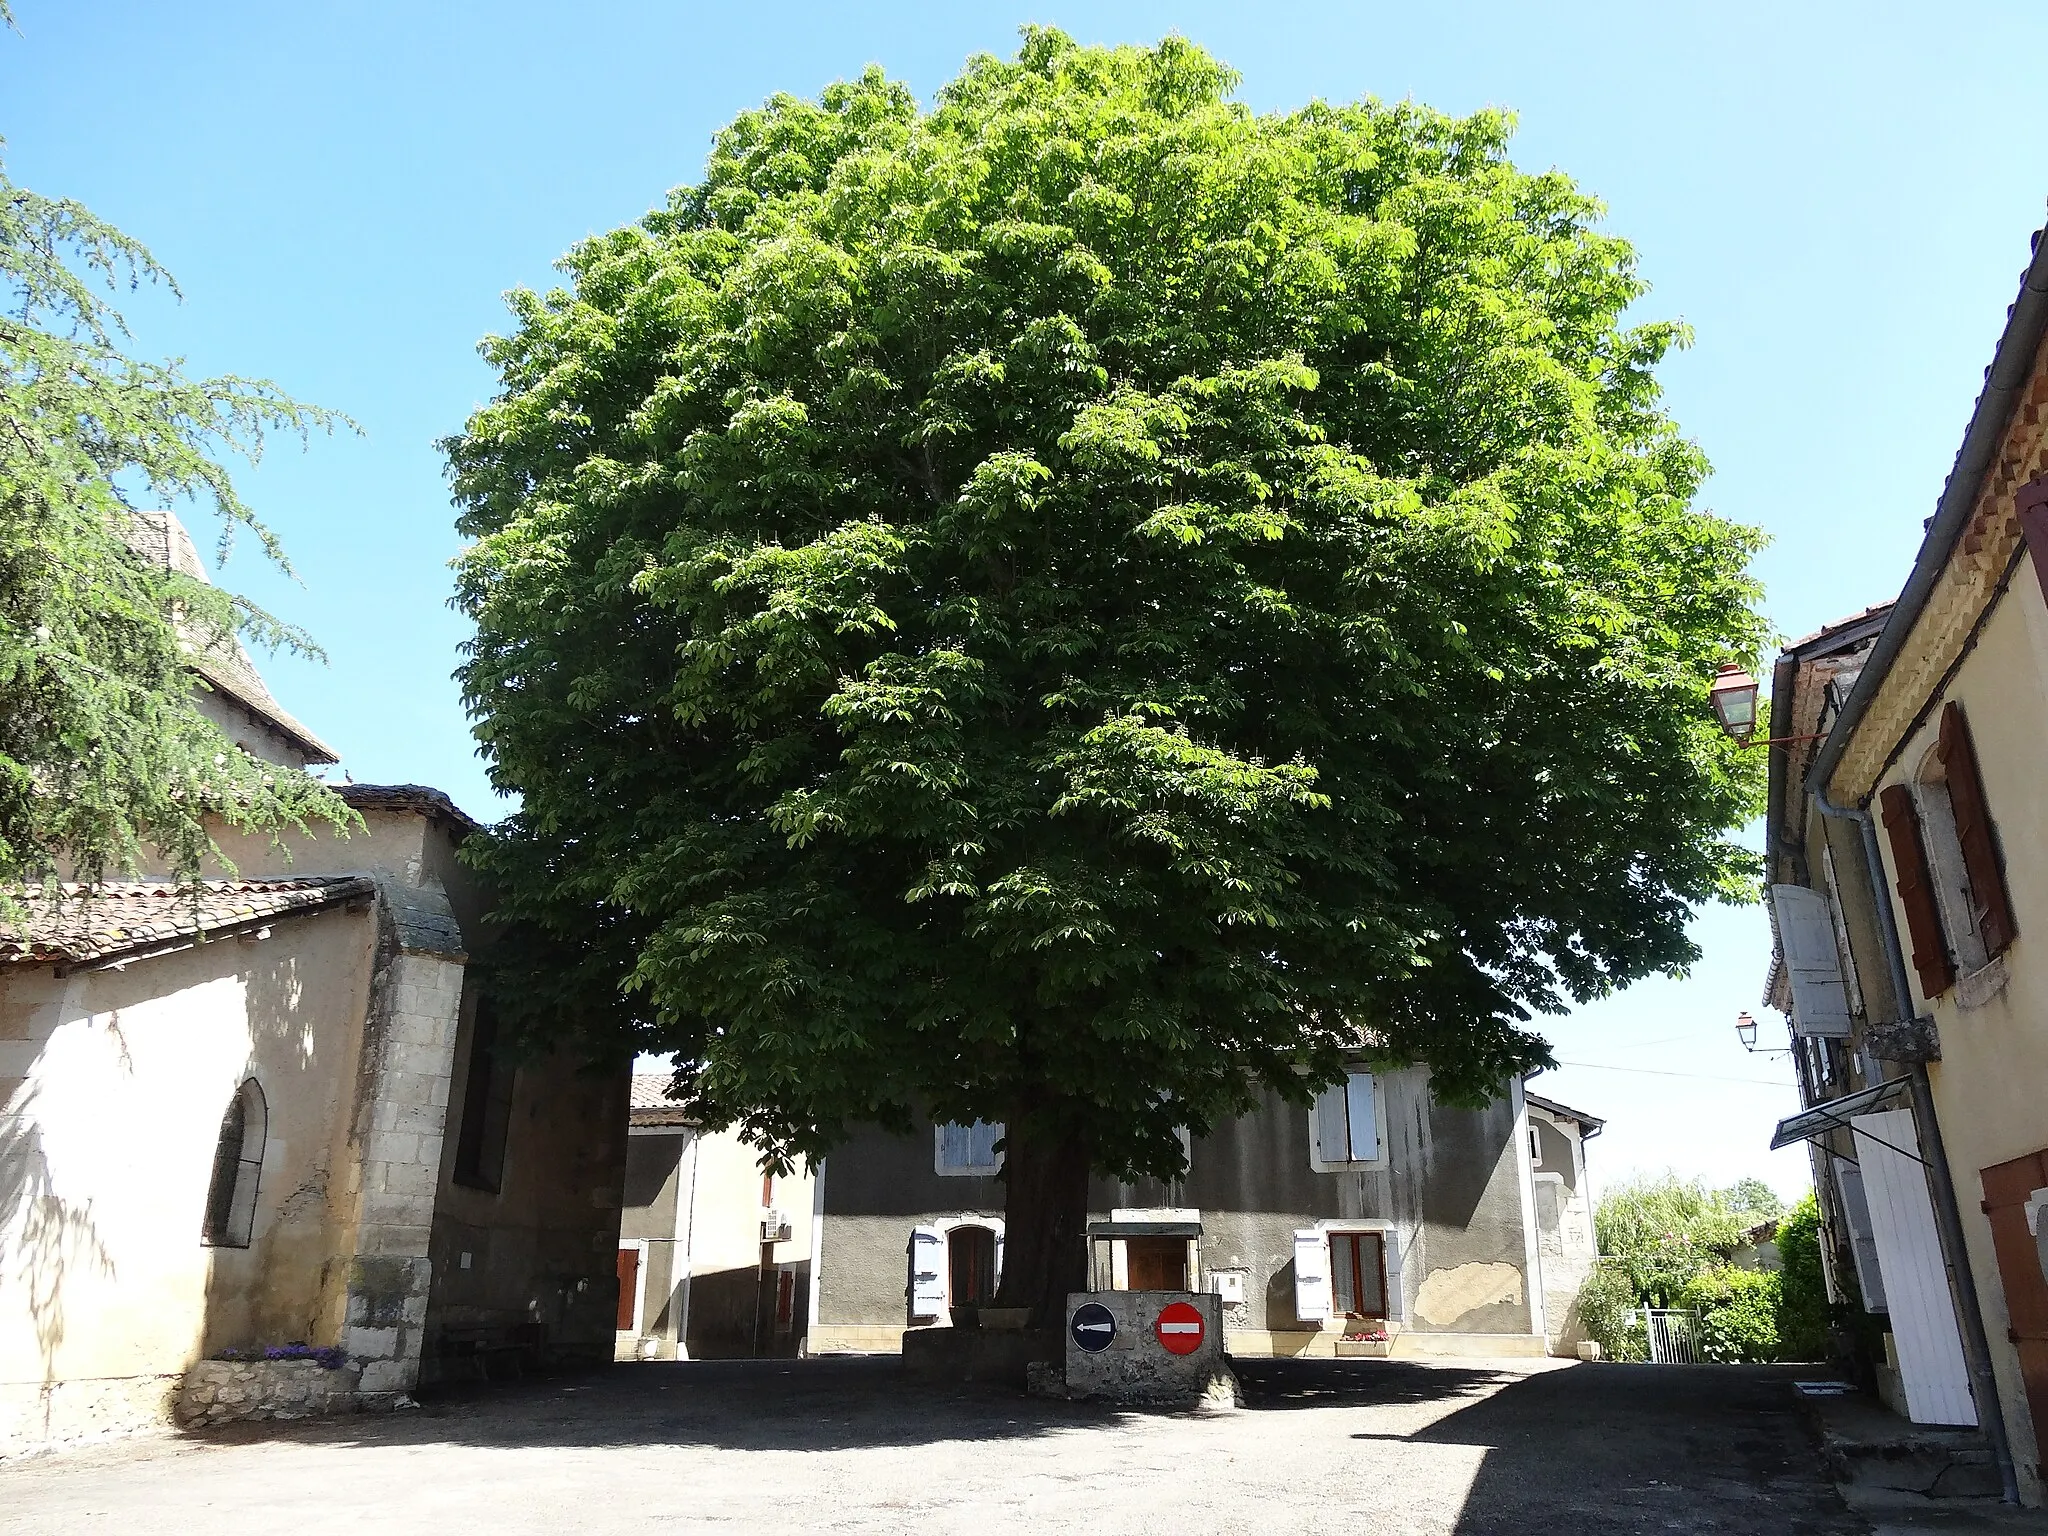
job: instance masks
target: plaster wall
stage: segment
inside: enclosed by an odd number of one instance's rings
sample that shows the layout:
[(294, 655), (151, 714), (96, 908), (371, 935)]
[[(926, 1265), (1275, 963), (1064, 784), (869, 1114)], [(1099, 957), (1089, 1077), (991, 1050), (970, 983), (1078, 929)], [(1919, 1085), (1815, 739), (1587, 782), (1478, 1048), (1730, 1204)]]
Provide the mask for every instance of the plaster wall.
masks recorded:
[[(1246, 1275), (1246, 1304), (1223, 1309), (1237, 1352), (1309, 1349), (1301, 1334), (1324, 1336), (1313, 1346), (1324, 1353), (1343, 1324), (1303, 1323), (1295, 1314), (1293, 1232), (1344, 1220), (1386, 1223), (1399, 1235), (1403, 1330), (1418, 1336), (1512, 1335), (1526, 1339), (1536, 1330), (1529, 1289), (1529, 1242), (1516, 1104), (1505, 1098), (1476, 1111), (1438, 1105), (1429, 1098), (1427, 1072), (1410, 1069), (1383, 1077), (1388, 1166), (1382, 1170), (1318, 1174), (1310, 1168), (1309, 1111), (1270, 1096), (1259, 1109), (1193, 1142), (1188, 1175), (1178, 1182), (1095, 1180), (1090, 1191), (1090, 1213), (1101, 1218), (1117, 1208), (1193, 1207), (1201, 1213), (1198, 1270), (1238, 1269)], [(893, 1348), (908, 1318), (908, 1246), (913, 1225), (965, 1216), (1002, 1216), (1003, 1189), (997, 1179), (941, 1177), (934, 1169), (932, 1130), (923, 1126), (906, 1138), (867, 1128), (832, 1153), (824, 1168), (823, 1247), (818, 1257), (819, 1340), (851, 1348)]]
[(1533, 1105), (1528, 1108), (1529, 1122), (1539, 1138), (1544, 1153), (1533, 1174), (1532, 1191), (1547, 1338), (1552, 1350), (1566, 1350), (1588, 1336), (1578, 1313), (1579, 1292), (1597, 1262), (1598, 1251), (1594, 1225), (1595, 1196), (1587, 1168), (1583, 1139), (1576, 1122), (1556, 1119)]
[[(133, 964), (58, 977), (49, 967), (0, 971), (0, 1377), (0, 1441), (62, 1437), (67, 1401), (99, 1422), (137, 1412), (157, 1417), (163, 1388), (196, 1359), (226, 1346), (289, 1342), (339, 1343), (358, 1211), (349, 1140), (376, 928), (375, 914), (363, 908), (279, 920), (262, 940), (223, 940)], [(263, 1088), (268, 1122), (250, 1248), (204, 1248), (198, 1238), (223, 1113), (241, 1082), (253, 1076)], [(157, 1388), (118, 1385), (161, 1380)]]
[[(1961, 982), (1936, 999), (1921, 997), (1917, 976), (1908, 971), (1916, 1009), (1936, 1021), (1943, 1058), (1928, 1068), (2002, 1400), (2029, 1502), (2041, 1501), (2035, 1428), (2022, 1385), (1988, 1220), (1981, 1211), (1977, 1170), (2048, 1146), (2048, 1002), (2048, 827), (2048, 777), (2041, 772), (2041, 743), (2048, 729), (2048, 610), (2033, 572), (2024, 563), (1951, 682), (1879, 784), (1908, 783), (1938, 736), (1940, 703), (1958, 699), (1966, 712), (2003, 860), (2018, 935), (2002, 958), (2004, 985), (1977, 1007), (1960, 1006)], [(1888, 890), (1902, 938), (1908, 932), (1889, 847), (1881, 835)]]

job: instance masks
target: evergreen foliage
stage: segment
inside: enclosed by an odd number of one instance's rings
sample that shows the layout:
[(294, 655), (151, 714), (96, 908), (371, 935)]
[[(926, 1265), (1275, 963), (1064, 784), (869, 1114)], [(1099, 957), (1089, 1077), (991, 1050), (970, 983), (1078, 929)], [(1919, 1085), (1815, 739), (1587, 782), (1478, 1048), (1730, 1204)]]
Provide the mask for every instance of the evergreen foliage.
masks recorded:
[(1627, 1275), (1640, 1304), (1660, 1307), (1681, 1305), (1676, 1299), (1695, 1278), (1725, 1265), (1755, 1218), (1734, 1208), (1727, 1192), (1709, 1191), (1701, 1181), (1686, 1181), (1670, 1173), (1654, 1177), (1641, 1177), (1618, 1184), (1603, 1196), (1594, 1215), (1600, 1253), (1614, 1260)]
[(1820, 1215), (1816, 1195), (1810, 1191), (1781, 1221), (1776, 1239), (1781, 1261), (1781, 1296), (1779, 1324), (1782, 1359), (1816, 1361), (1829, 1359), (1835, 1353), (1829, 1330), (1833, 1311), (1828, 1301), (1822, 1257)]
[(210, 859), (225, 864), (203, 823), (209, 813), (242, 831), (345, 822), (347, 808), (308, 776), (259, 761), (230, 742), (197, 708), (183, 646), (225, 644), (235, 635), (307, 649), (305, 637), (232, 593), (137, 559), (128, 546), (131, 510), (193, 497), (219, 515), (222, 555), (235, 529), (253, 534), (271, 561), (285, 565), (278, 543), (236, 493), (222, 454), (255, 458), (269, 432), (328, 426), (329, 414), (294, 402), (265, 380), (187, 378), (177, 364), (135, 360), (120, 349), (128, 332), (99, 289), (170, 280), (142, 246), (74, 202), (44, 198), (0, 174), (0, 582), (0, 905), (23, 887), (65, 876), (90, 882), (138, 867), (152, 846), (175, 876), (194, 878)]
[(544, 1033), (614, 1030), (613, 1045), (679, 1051), (687, 1103), (710, 1125), (737, 1123), (775, 1158), (821, 1157), (858, 1122), (1005, 1120), (1014, 1208), (1025, 1152), (1126, 1173), (1179, 1170), (1178, 1126), (1201, 1133), (1272, 1091), (1301, 1102), (1354, 1052), (1429, 1064), (1439, 1096), (1472, 1103), (1549, 1057), (1534, 1018), (1695, 958), (1683, 924), (1694, 903), (1751, 896), (1754, 860), (1726, 835), (1757, 807), (1760, 769), (1715, 730), (1705, 694), (1719, 660), (1755, 655), (1764, 634), (1746, 567), (1760, 536), (1694, 506), (1706, 461), (1661, 410), (1654, 371), (1683, 328), (1623, 318), (1644, 291), (1632, 252), (1568, 178), (1511, 164), (1508, 119), (1365, 101), (1259, 116), (1232, 101), (1233, 74), (1186, 41), (1108, 51), (1030, 28), (1015, 59), (975, 58), (928, 111), (879, 72), (742, 114), (718, 136), (704, 180), (565, 257), (566, 289), (513, 295), (514, 330), (483, 345), (503, 388), (446, 446), (466, 536), (458, 599), (478, 627), (462, 679), (494, 780), (522, 809), (476, 851), (515, 926), (499, 960), (511, 1022)]

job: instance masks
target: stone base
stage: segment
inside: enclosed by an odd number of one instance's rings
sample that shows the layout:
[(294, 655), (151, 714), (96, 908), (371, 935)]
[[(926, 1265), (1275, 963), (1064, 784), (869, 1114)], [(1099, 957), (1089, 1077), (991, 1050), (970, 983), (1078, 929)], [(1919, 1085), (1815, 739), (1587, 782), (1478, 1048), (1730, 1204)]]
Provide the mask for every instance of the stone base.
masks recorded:
[(1063, 1359), (1064, 1339), (1057, 1330), (954, 1328), (924, 1328), (904, 1331), (901, 1348), (907, 1372), (922, 1379), (989, 1383), (1025, 1389), (1030, 1364)]
[(296, 1419), (352, 1412), (362, 1405), (360, 1368), (352, 1363), (333, 1370), (309, 1360), (271, 1361), (199, 1361), (186, 1375), (177, 1398), (176, 1423), (191, 1430), (244, 1420)]

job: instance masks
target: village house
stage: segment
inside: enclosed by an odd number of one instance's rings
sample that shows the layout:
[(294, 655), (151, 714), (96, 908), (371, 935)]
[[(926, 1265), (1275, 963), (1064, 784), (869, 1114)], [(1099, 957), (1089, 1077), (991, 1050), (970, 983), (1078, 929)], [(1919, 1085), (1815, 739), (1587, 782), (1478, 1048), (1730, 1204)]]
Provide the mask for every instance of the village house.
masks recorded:
[(1916, 1423), (1979, 1424), (2023, 1499), (2041, 1502), (2042, 1431), (2048, 1428), (2048, 1226), (2038, 1220), (2048, 1189), (2048, 935), (2048, 785), (2040, 766), (2048, 729), (2048, 467), (2048, 252), (2040, 238), (1921, 550), (1897, 600), (1787, 650), (1773, 679), (1771, 799), (1769, 846), (1779, 952), (1770, 997), (1790, 1015), (1807, 1108), (1781, 1125), (1777, 1143), (1810, 1139), (1833, 1233), (1834, 1280), (1888, 1320), (1887, 1390)]
[(636, 1074), (632, 1082), (622, 1220), (618, 1240), (616, 1355), (619, 1359), (721, 1359), (795, 1356), (808, 1324), (813, 1179), (801, 1170), (783, 1178), (759, 1167), (758, 1152), (735, 1132), (703, 1133), (667, 1096), (670, 1074)]
[[(1101, 1289), (1202, 1290), (1220, 1296), (1227, 1351), (1242, 1356), (1337, 1354), (1340, 1339), (1384, 1335), (1394, 1355), (1536, 1356), (1568, 1350), (1585, 1336), (1575, 1310), (1579, 1286), (1597, 1258), (1585, 1145), (1603, 1122), (1511, 1086), (1507, 1095), (1476, 1111), (1434, 1103), (1422, 1068), (1377, 1073), (1359, 1068), (1306, 1109), (1275, 1099), (1189, 1145), (1189, 1170), (1179, 1182), (1095, 1180), (1090, 1192), (1092, 1284)], [(907, 1137), (870, 1129), (833, 1151), (816, 1174), (809, 1354), (899, 1352), (906, 1330), (948, 1326), (993, 1300), (1001, 1274), (1004, 1234), (999, 1124), (928, 1126)]]
[[(435, 789), (349, 784), (338, 791), (361, 821), (349, 836), (218, 837), (237, 872), (182, 891), (167, 878), (113, 881), (92, 901), (35, 902), (29, 921), (0, 934), (0, 1454), (179, 1417), (191, 1421), (395, 1402), (425, 1377), (488, 1372), (527, 1360), (610, 1357), (627, 1074), (570, 1061), (518, 1062), (496, 1047), (489, 1001), (470, 966), (471, 947), (484, 939), (491, 896), (456, 856), (477, 825)], [(239, 645), (194, 653), (202, 708), (255, 756), (295, 768), (333, 763), (336, 755), (277, 705)], [(205, 578), (184, 530), (166, 515), (142, 528), (137, 552)], [(326, 1362), (226, 1362), (295, 1344), (329, 1352)]]

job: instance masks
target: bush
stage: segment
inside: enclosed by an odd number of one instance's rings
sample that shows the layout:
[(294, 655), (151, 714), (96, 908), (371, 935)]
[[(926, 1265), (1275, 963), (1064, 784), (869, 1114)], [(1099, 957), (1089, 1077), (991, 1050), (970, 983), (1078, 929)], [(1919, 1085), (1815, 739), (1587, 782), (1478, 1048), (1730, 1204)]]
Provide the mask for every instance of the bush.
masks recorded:
[(1623, 1267), (1638, 1304), (1668, 1307), (1694, 1278), (1723, 1267), (1755, 1218), (1732, 1209), (1727, 1196), (1667, 1173), (1656, 1179), (1634, 1179), (1613, 1189), (1599, 1204), (1595, 1221), (1601, 1251)]
[(1680, 1291), (1673, 1304), (1696, 1312), (1696, 1340), (1702, 1359), (1721, 1363), (1774, 1361), (1779, 1357), (1780, 1339), (1778, 1320), (1781, 1298), (1779, 1275), (1724, 1267), (1695, 1277)]
[(1780, 1359), (1804, 1361), (1827, 1360), (1833, 1352), (1830, 1334), (1831, 1309), (1827, 1297), (1821, 1253), (1820, 1219), (1816, 1196), (1811, 1191), (1781, 1220), (1777, 1240), (1781, 1261), (1778, 1325)]
[(1647, 1359), (1647, 1338), (1630, 1278), (1621, 1266), (1603, 1262), (1588, 1276), (1579, 1293), (1578, 1304), (1581, 1322), (1589, 1336), (1599, 1343), (1606, 1359), (1636, 1363)]

